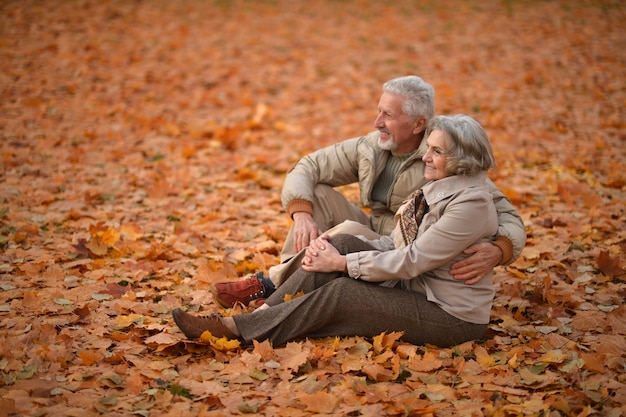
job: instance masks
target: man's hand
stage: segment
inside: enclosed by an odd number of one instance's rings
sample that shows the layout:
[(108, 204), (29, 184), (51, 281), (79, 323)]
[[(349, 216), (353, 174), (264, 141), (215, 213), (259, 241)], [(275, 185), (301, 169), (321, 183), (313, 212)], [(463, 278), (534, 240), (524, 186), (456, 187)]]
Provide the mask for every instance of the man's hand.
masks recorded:
[(467, 284), (474, 284), (478, 282), (491, 271), (494, 267), (498, 265), (502, 257), (502, 252), (500, 248), (490, 243), (485, 242), (473, 245), (466, 249), (464, 253), (473, 255), (452, 265), (450, 272), (454, 279), (463, 281)]
[(293, 218), (294, 222), (293, 226), (294, 240), (294, 245), (296, 253), (308, 246), (311, 241), (316, 239), (322, 232), (313, 219), (311, 214), (304, 212), (298, 212), (293, 214)]

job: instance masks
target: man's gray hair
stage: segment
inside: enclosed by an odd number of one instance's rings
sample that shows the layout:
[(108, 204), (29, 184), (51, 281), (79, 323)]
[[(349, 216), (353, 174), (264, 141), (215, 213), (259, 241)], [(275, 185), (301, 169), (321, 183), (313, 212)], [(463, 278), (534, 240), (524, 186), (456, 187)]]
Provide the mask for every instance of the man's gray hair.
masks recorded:
[(383, 84), (383, 91), (398, 96), (407, 97), (403, 107), (403, 112), (412, 119), (416, 119), (419, 117), (425, 117), (427, 121), (434, 117), (435, 112), (434, 99), (434, 88), (420, 77), (413, 75), (409, 75), (392, 79)]

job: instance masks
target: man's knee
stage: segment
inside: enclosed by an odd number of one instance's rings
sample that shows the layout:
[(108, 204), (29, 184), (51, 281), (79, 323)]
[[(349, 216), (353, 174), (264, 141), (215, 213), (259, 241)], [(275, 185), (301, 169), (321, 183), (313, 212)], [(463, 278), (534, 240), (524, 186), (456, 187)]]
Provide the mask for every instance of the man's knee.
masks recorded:
[(376, 239), (381, 238), (379, 234), (373, 231), (369, 225), (363, 224), (353, 220), (346, 220), (341, 223), (328, 230), (327, 233), (332, 237), (342, 234), (356, 235), (360, 235), (364, 236), (368, 239)]

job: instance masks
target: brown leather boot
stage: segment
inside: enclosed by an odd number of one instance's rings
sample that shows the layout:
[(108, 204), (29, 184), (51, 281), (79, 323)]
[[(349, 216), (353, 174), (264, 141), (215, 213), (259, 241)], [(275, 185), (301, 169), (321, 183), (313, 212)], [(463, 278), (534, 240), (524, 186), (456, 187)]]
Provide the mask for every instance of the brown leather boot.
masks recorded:
[(215, 337), (225, 337), (229, 339), (239, 339), (222, 323), (222, 317), (218, 314), (213, 314), (206, 316), (193, 316), (178, 308), (172, 311), (172, 315), (176, 324), (188, 339), (196, 339), (200, 337), (203, 332), (207, 330)]
[(214, 300), (218, 302), (223, 308), (232, 308), (238, 303), (248, 306), (251, 301), (261, 298), (267, 297), (264, 285), (260, 282), (259, 278), (263, 276), (262, 272), (245, 279), (233, 282), (223, 282), (214, 284), (210, 287)]

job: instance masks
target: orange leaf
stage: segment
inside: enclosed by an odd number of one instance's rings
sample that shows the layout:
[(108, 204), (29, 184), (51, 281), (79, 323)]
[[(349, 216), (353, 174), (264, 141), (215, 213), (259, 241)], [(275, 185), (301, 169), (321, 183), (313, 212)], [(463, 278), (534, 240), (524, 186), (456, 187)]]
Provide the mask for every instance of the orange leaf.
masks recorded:
[(443, 362), (432, 352), (426, 352), (423, 357), (416, 355), (410, 358), (408, 366), (412, 370), (420, 372), (431, 372), (441, 368)]
[(387, 334), (384, 332), (378, 335), (373, 338), (373, 343), (374, 351), (378, 353), (385, 351), (383, 350), (391, 349), (397, 340), (401, 338), (404, 332), (394, 332)]
[(605, 360), (607, 355), (594, 352), (590, 353), (580, 352), (579, 354), (584, 362), (583, 368), (588, 370), (602, 374), (606, 371), (606, 364)]
[(78, 353), (83, 365), (89, 366), (94, 364), (99, 361), (100, 358), (99, 355), (93, 352), (89, 351), (82, 351)]
[(379, 364), (367, 364), (362, 367), (362, 372), (366, 374), (371, 380), (378, 382), (387, 382), (393, 379), (393, 372)]
[(296, 298), (300, 297), (304, 295), (304, 291), (299, 291), (299, 292), (293, 295), (289, 294), (285, 294), (284, 299), (285, 302), (290, 301)]
[(320, 391), (313, 394), (301, 393), (297, 396), (300, 402), (305, 405), (307, 411), (323, 414), (329, 414), (333, 412), (337, 405), (338, 399), (336, 395), (331, 394), (324, 392)]
[(268, 361), (274, 357), (274, 350), (269, 340), (264, 340), (262, 343), (255, 340), (253, 342), (254, 352), (259, 354), (264, 361)]
[(102, 231), (101, 238), (103, 243), (110, 247), (112, 247), (119, 241), (120, 237), (120, 233), (116, 229), (109, 227), (108, 229), (103, 232)]

